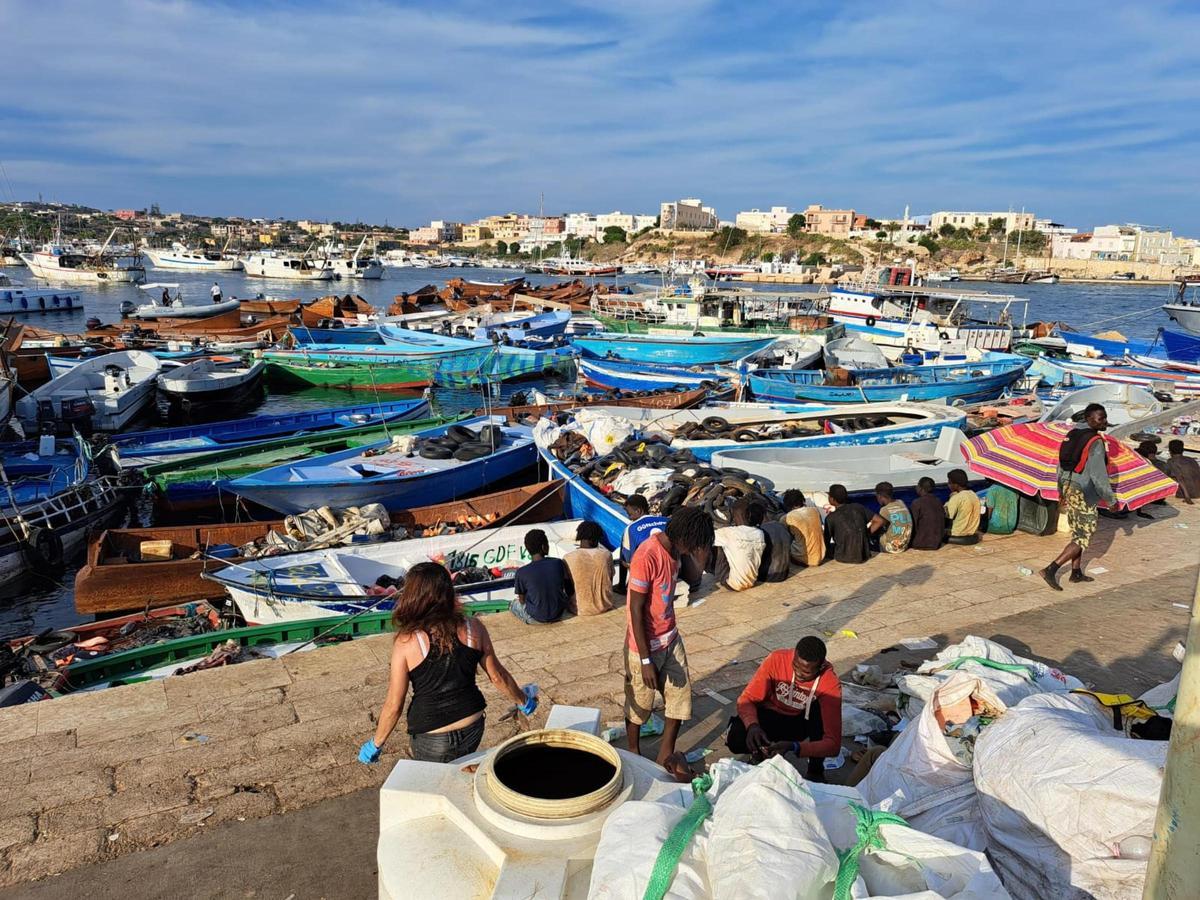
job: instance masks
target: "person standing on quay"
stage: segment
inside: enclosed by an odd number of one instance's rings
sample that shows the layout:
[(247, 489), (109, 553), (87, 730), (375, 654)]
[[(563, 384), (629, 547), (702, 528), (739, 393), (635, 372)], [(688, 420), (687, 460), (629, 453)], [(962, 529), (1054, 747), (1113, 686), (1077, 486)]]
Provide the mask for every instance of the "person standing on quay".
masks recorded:
[(653, 533), (637, 548), (630, 563), (627, 614), (625, 682), (625, 721), (629, 751), (640, 755), (640, 727), (650, 719), (656, 692), (663, 695), (665, 724), (657, 760), (663, 766), (673, 754), (681, 723), (691, 718), (691, 688), (685, 648), (677, 628), (674, 607), (676, 586), (679, 578), (681, 558), (690, 557), (702, 572), (715, 539), (712, 519), (701, 509), (683, 506), (672, 515), (665, 530)]
[(1115, 506), (1116, 500), (1107, 471), (1107, 452), (1102, 434), (1108, 427), (1106, 410), (1101, 404), (1091, 403), (1084, 409), (1084, 423), (1068, 433), (1059, 450), (1058, 482), (1060, 494), (1060, 508), (1065, 509), (1072, 539), (1057, 558), (1038, 572), (1051, 589), (1061, 591), (1057, 578), (1058, 569), (1069, 563), (1071, 567), (1070, 582), (1075, 583), (1094, 581), (1083, 570), (1082, 557), (1097, 527), (1099, 502)]

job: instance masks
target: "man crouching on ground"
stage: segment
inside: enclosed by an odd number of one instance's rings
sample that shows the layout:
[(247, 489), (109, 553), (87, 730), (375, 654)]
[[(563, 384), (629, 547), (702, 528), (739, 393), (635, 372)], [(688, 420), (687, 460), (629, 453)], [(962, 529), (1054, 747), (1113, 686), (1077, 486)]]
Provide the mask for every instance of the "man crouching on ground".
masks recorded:
[(823, 759), (839, 755), (842, 735), (841, 687), (840, 680), (826, 659), (826, 644), (816, 636), (806, 636), (799, 641), (794, 650), (777, 650), (767, 656), (737, 701), (737, 715), (731, 718), (727, 741), (728, 748), (735, 754), (751, 753), (757, 760), (789, 752), (808, 760), (806, 778), (811, 781), (825, 782)]

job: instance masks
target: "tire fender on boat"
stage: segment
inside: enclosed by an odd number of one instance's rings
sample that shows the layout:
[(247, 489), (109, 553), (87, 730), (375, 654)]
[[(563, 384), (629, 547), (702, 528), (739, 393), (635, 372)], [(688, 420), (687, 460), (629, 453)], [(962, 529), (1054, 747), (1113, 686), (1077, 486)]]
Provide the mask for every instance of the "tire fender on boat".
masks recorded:
[(865, 320), (866, 327), (874, 327), (876, 323), (876, 318), (872, 316), (868, 316)]
[(947, 331), (943, 330), (939, 332), (939, 339), (944, 341), (949, 339), (949, 335)]
[(38, 526), (31, 526), (23, 546), (30, 565), (34, 570), (39, 572), (56, 571), (62, 567), (64, 558), (64, 548), (60, 537), (52, 530)]

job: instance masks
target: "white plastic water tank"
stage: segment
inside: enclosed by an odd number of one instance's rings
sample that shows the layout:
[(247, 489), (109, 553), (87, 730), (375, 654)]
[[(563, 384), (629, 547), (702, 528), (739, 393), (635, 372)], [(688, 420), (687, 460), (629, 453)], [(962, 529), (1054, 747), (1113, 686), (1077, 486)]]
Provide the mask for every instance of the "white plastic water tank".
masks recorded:
[[(378, 845), (379, 897), (388, 900), (451, 898), (586, 898), (594, 853), (602, 827), (609, 814), (627, 800), (663, 800), (689, 806), (692, 796), (690, 786), (672, 781), (663, 769), (648, 759), (613, 748), (592, 735), (572, 730), (544, 730), (522, 734), (494, 748), (449, 764), (399, 761), (380, 790), (380, 835)], [(536, 744), (552, 744), (590, 752), (613, 764), (614, 775), (606, 784), (582, 797), (553, 801), (522, 797), (497, 780), (494, 761)]]

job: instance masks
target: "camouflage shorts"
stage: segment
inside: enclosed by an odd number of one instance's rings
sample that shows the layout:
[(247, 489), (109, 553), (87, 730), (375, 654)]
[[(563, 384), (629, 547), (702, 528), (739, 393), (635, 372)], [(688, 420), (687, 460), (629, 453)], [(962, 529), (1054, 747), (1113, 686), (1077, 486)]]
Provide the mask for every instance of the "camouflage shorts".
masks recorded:
[(1086, 549), (1097, 528), (1098, 518), (1097, 508), (1087, 503), (1081, 488), (1071, 482), (1062, 484), (1060, 506), (1065, 508), (1072, 541), (1082, 549)]

